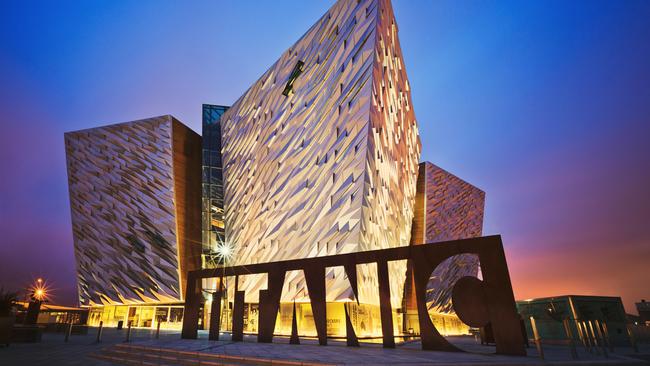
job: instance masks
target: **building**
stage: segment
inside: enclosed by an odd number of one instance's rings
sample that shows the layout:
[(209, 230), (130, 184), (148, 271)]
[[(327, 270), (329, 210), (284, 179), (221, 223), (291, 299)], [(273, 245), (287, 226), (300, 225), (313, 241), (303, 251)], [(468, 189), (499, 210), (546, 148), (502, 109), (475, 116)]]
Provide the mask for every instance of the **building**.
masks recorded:
[[(412, 226), (411, 245), (431, 243), (478, 237), (482, 236), (485, 196), (483, 191), (428, 161), (419, 164), (417, 183), (417, 191), (414, 208), (415, 213)], [(454, 256), (442, 262), (432, 274), (427, 287), (427, 307), (436, 327), (447, 334), (468, 333), (468, 328), (454, 314), (451, 299), (451, 292), (455, 282), (465, 276), (477, 276), (479, 268), (478, 258), (470, 253)], [(412, 289), (413, 280), (409, 271), (404, 298), (404, 307), (406, 314), (403, 331), (418, 331), (417, 310)]]
[[(225, 186), (226, 241), (230, 247), (232, 266), (354, 252), (409, 245), (418, 165), (421, 146), (396, 24), (390, 2), (386, 0), (342, 0), (337, 2), (250, 87), (221, 117), (222, 146)], [(355, 309), (355, 318), (367, 334), (373, 334), (379, 326), (376, 268), (364, 266), (360, 268), (359, 299), (361, 306)], [(344, 332), (343, 302), (354, 302), (350, 285), (341, 267), (328, 270), (327, 292), (330, 334)], [(281, 320), (282, 329), (290, 330), (290, 316), (284, 316), (295, 300), (299, 305), (302, 319), (311, 317), (306, 305), (307, 294), (303, 273), (295, 272), (287, 275), (282, 297)], [(265, 277), (252, 275), (238, 285), (245, 292), (253, 320), (259, 290), (265, 288)], [(406, 262), (390, 265), (394, 303), (399, 307), (403, 290)]]
[(641, 302), (635, 303), (636, 308), (638, 312), (640, 320), (641, 323), (650, 326), (650, 303), (645, 301), (646, 300), (641, 300)]
[(567, 338), (562, 321), (568, 318), (574, 340), (580, 343), (580, 334), (575, 323), (579, 321), (598, 321), (606, 325), (610, 340), (614, 346), (630, 346), (630, 341), (628, 337), (625, 311), (620, 297), (566, 295), (562, 296), (532, 299), (517, 301), (517, 309), (524, 320), (529, 338), (533, 338), (530, 316), (534, 317), (541, 339), (547, 339), (558, 340)]
[[(41, 302), (36, 320), (36, 324), (46, 326), (47, 329), (59, 329), (63, 331), (63, 326), (70, 323), (75, 324), (84, 324), (87, 322), (88, 314), (88, 308), (73, 307), (44, 303)], [(29, 306), (29, 302), (25, 301), (16, 302), (17, 307), (16, 324), (24, 324), (25, 318), (27, 314)]]
[[(183, 316), (184, 284), (187, 271), (319, 257), (481, 236), (485, 193), (431, 163), (419, 163), (421, 145), (393, 11), (388, 0), (339, 0), (230, 107), (203, 104), (202, 138), (169, 115), (161, 117), (67, 133), (65, 139), (81, 306), (90, 307), (89, 324), (113, 325), (122, 320), (138, 327), (154, 327), (159, 320), (167, 328), (179, 328)], [(360, 337), (375, 337), (381, 332), (378, 266), (365, 263), (358, 266), (358, 294), (355, 294), (342, 266), (327, 268), (327, 334), (345, 334), (345, 306)], [(267, 288), (267, 278), (261, 274), (240, 276), (237, 285), (227, 277), (222, 285), (213, 278), (202, 280), (202, 327), (209, 325), (211, 309), (219, 300), (222, 330), (229, 330), (235, 290), (245, 291), (245, 332), (257, 332), (260, 291)], [(478, 260), (473, 255), (458, 255), (444, 262), (432, 273), (427, 296), (429, 312), (446, 335), (468, 330), (453, 313), (450, 300), (453, 283), (463, 276), (478, 274)], [(303, 271), (291, 271), (285, 278), (276, 333), (290, 334), (293, 304), (296, 303), (301, 336), (316, 333)], [(409, 324), (407, 259), (388, 262), (391, 309), (396, 334), (414, 327)]]
[(96, 325), (102, 320), (108, 327), (121, 321), (142, 327), (153, 326), (158, 321), (163, 322), (163, 327), (179, 328), (182, 317), (184, 282), (187, 271), (200, 268), (201, 248), (200, 210), (201, 198), (201, 137), (170, 115), (66, 133), (65, 140), (71, 211), (80, 305), (90, 307), (89, 324)]

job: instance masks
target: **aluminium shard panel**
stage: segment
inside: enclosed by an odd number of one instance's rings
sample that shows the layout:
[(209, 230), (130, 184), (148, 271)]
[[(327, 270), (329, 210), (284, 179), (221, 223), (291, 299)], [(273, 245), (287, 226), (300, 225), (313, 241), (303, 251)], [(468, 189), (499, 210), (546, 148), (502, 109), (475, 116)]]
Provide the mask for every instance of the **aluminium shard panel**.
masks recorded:
[[(224, 199), (227, 243), (233, 248), (233, 266), (336, 254), (409, 245), (418, 162), (421, 146), (393, 13), (389, 0), (339, 0), (247, 90), (221, 118), (225, 190)], [(353, 296), (341, 269), (328, 271), (327, 301), (348, 300)], [(359, 276), (360, 301), (378, 304), (376, 275), (370, 268), (361, 268)], [(287, 274), (288, 291), (281, 301), (304, 300), (306, 283), (294, 275)], [(405, 264), (391, 265), (391, 285), (399, 299), (405, 274)], [(241, 281), (240, 288), (252, 296), (265, 286), (261, 277)]]
[(200, 268), (200, 175), (201, 141), (198, 135), (169, 115), (142, 120), (66, 133), (65, 138), (70, 201), (80, 304), (85, 305), (122, 304), (182, 301), (183, 280), (187, 271)]
[[(417, 185), (418, 189), (415, 205), (415, 214), (412, 233), (412, 244), (421, 244), (480, 237), (482, 233), (485, 198), (485, 193), (480, 189), (468, 183), (439, 167), (429, 162), (424, 162), (419, 165), (419, 169)], [(431, 312), (448, 313), (454, 312), (451, 302), (451, 291), (456, 281), (465, 276), (477, 276), (479, 267), (478, 257), (470, 254), (463, 254), (451, 257), (441, 263), (433, 272), (427, 287), (427, 305)]]

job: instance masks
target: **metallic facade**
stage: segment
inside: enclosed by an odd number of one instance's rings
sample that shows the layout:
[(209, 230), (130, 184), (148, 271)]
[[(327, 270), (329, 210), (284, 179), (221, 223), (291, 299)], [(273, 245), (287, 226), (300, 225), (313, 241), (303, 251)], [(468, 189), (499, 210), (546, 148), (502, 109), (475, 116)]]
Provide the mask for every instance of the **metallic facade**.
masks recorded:
[(200, 268), (200, 191), (201, 138), (170, 115), (66, 133), (65, 140), (71, 212), (80, 301), (81, 305), (107, 305), (181, 301), (186, 272)]
[[(418, 189), (415, 204), (415, 216), (412, 228), (412, 244), (420, 244), (479, 237), (482, 233), (485, 199), (485, 192), (450, 173), (429, 162), (424, 162), (419, 165), (417, 185)], [(467, 253), (449, 258), (438, 266), (432, 274), (427, 289), (427, 303), (430, 311), (441, 313), (448, 313), (453, 312), (451, 301), (451, 291), (457, 280), (465, 276), (477, 276), (479, 267), (478, 257)]]
[(203, 160), (202, 167), (202, 242), (203, 246), (202, 267), (207, 268), (216, 266), (221, 260), (218, 249), (225, 244), (224, 204), (223, 199), (224, 195), (223, 182), (223, 169), (221, 153), (221, 133), (220, 118), (229, 107), (224, 106), (203, 104), (202, 109), (202, 156)]
[[(291, 259), (314, 257), (409, 245), (416, 187), (417, 166), (421, 147), (395, 21), (390, 2), (386, 0), (340, 0), (270, 67), (221, 118), (222, 146), (224, 168), (226, 240), (235, 249), (231, 265), (245, 265)], [(328, 269), (327, 301), (351, 300), (353, 295), (342, 268)], [(359, 301), (378, 305), (377, 272), (370, 265), (360, 269)], [(303, 300), (306, 291), (304, 278), (292, 273), (287, 275), (288, 289), (282, 296), (282, 301)], [(400, 302), (405, 275), (406, 263), (391, 263), (389, 269), (395, 304)], [(254, 295), (266, 286), (264, 277), (240, 278), (239, 289)]]

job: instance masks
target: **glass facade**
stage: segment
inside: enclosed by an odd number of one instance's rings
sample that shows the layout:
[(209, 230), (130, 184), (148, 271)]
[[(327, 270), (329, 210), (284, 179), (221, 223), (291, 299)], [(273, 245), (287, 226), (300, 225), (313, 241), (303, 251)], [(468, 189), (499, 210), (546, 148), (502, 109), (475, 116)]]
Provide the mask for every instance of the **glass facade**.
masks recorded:
[(133, 327), (146, 328), (155, 328), (159, 322), (162, 329), (178, 330), (182, 328), (183, 308), (183, 304), (160, 304), (144, 305), (141, 304), (137, 305), (97, 306), (91, 308), (90, 311), (87, 324), (91, 326), (99, 326), (101, 321), (105, 327), (116, 327), (120, 321), (126, 328), (130, 323)]
[(203, 104), (202, 113), (202, 140), (203, 146), (202, 155), (203, 159), (202, 170), (202, 268), (210, 268), (216, 266), (221, 257), (218, 253), (219, 249), (225, 246), (224, 215), (224, 194), (221, 149), (221, 133), (220, 118), (229, 107), (216, 105)]

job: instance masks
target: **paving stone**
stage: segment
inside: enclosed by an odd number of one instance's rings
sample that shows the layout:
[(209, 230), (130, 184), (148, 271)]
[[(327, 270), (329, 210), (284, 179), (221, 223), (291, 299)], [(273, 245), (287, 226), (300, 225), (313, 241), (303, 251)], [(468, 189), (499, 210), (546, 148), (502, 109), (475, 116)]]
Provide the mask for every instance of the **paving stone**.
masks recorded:
[[(123, 352), (148, 352), (147, 356), (133, 364), (178, 365), (179, 361), (202, 360), (202, 364), (252, 364), (248, 360), (255, 358), (261, 359), (270, 364), (280, 361), (291, 361), (296, 364), (369, 365), (413, 366), (422, 365), (534, 365), (569, 365), (650, 364), (642, 359), (650, 355), (650, 345), (641, 345), (641, 353), (634, 355), (631, 349), (619, 348), (607, 358), (588, 352), (582, 348), (578, 348), (579, 359), (575, 362), (570, 359), (568, 347), (547, 345), (544, 349), (546, 361), (539, 360), (535, 347), (528, 348), (528, 357), (519, 357), (496, 355), (494, 347), (482, 346), (471, 337), (449, 337), (450, 341), (468, 352), (458, 353), (422, 351), (418, 342), (401, 343), (394, 349), (384, 349), (378, 344), (361, 343), (361, 347), (347, 347), (344, 342), (333, 341), (327, 346), (319, 346), (315, 340), (305, 339), (298, 345), (289, 345), (285, 338), (278, 337), (276, 344), (257, 343), (255, 336), (246, 336), (244, 342), (231, 342), (226, 335), (221, 341), (207, 341), (207, 332), (200, 332), (198, 340), (181, 340), (178, 332), (162, 331), (159, 339), (155, 339), (153, 330), (132, 330), (131, 343), (124, 343), (126, 330), (104, 329), (102, 344), (95, 343), (96, 330), (92, 327), (88, 335), (72, 335), (68, 343), (64, 342), (64, 334), (45, 333), (41, 343), (16, 343), (8, 347), (0, 347), (0, 366), (11, 365), (25, 366), (38, 365), (103, 366), (117, 365), (109, 357), (97, 358), (90, 355), (99, 355), (109, 350), (113, 356)], [(177, 351), (184, 352), (179, 358)]]

